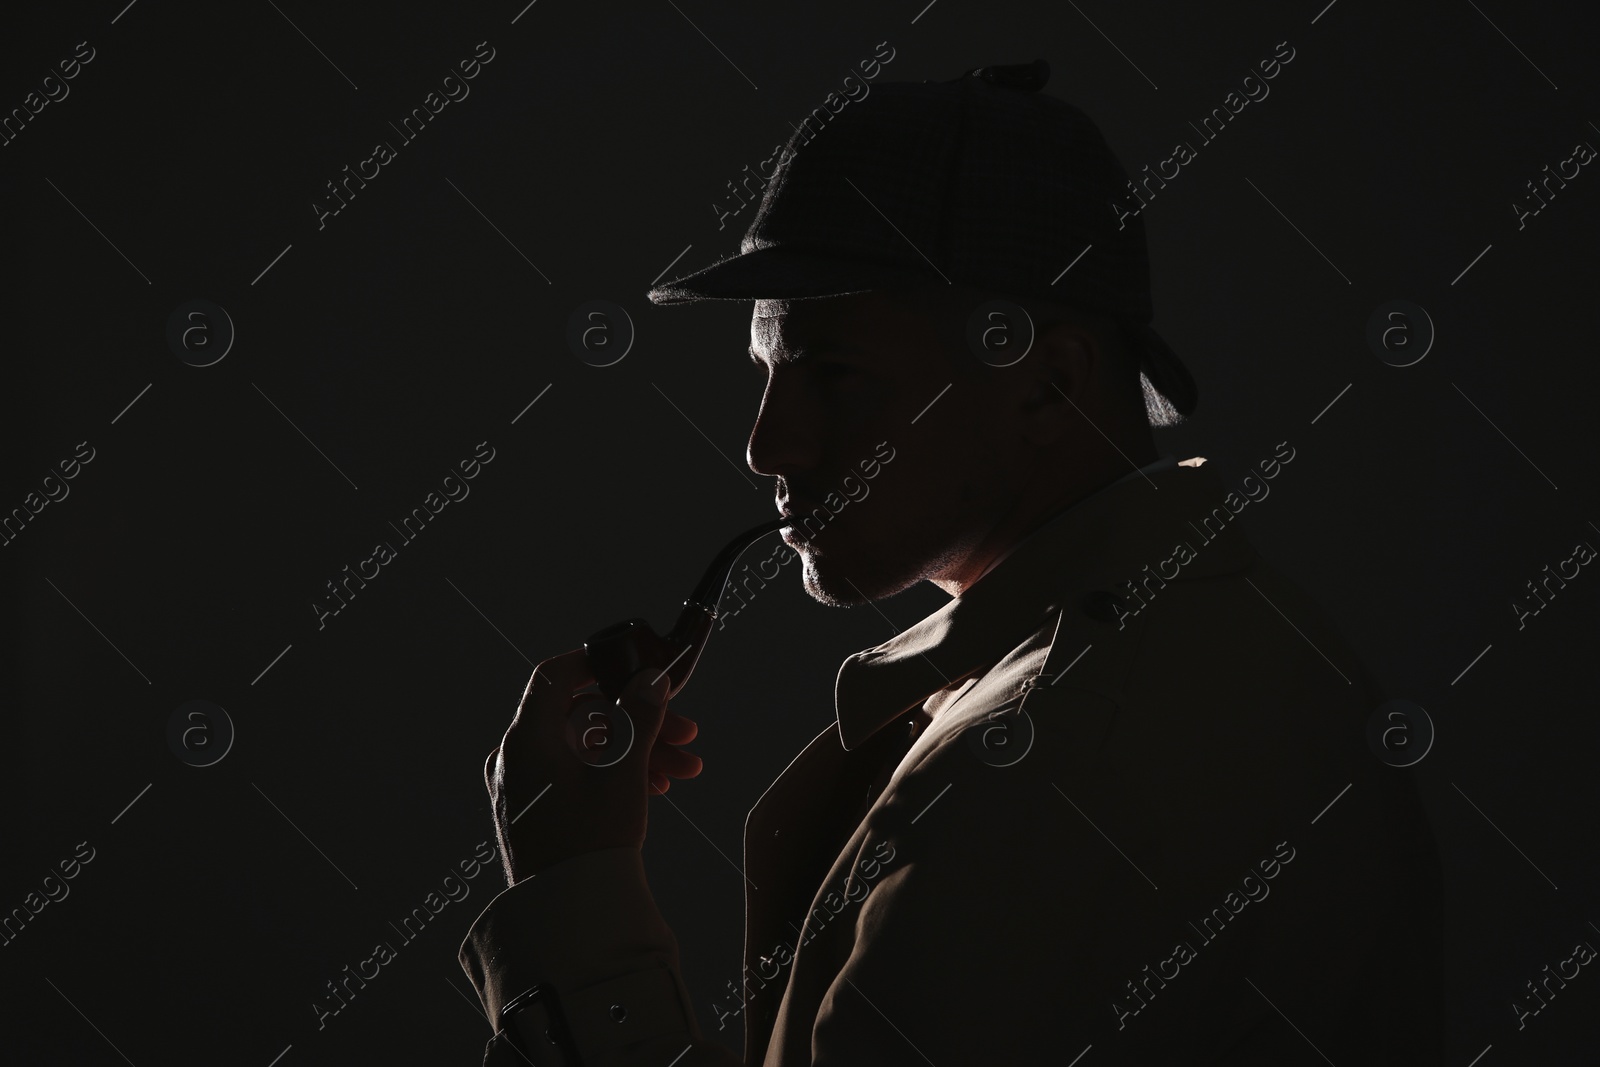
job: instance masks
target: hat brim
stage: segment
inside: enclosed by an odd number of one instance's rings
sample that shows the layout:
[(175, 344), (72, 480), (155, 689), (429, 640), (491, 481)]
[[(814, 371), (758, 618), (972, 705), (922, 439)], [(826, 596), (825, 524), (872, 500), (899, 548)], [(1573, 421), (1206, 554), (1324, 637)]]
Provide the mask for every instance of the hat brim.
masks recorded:
[(945, 280), (928, 264), (920, 268), (877, 261), (850, 260), (832, 252), (809, 251), (785, 246), (772, 246), (729, 257), (705, 268), (651, 288), (646, 295), (652, 303), (660, 305), (679, 304), (712, 299), (739, 300), (809, 298), (845, 295), (896, 286), (938, 283)]
[[(834, 252), (809, 251), (786, 246), (773, 246), (727, 257), (713, 265), (649, 289), (646, 297), (657, 306), (712, 300), (804, 299), (846, 295), (889, 288), (948, 282), (929, 265), (915, 266), (844, 258)], [(1139, 351), (1142, 369), (1153, 385), (1182, 415), (1190, 415), (1196, 406), (1198, 390), (1191, 374), (1166, 343), (1147, 323), (1124, 322), (1130, 340)]]

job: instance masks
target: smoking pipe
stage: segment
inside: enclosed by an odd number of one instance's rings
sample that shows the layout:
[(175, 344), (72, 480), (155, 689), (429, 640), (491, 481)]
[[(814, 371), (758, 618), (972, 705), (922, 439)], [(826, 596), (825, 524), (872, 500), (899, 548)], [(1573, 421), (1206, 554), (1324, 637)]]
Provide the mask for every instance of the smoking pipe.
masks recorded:
[(666, 672), (669, 681), (668, 698), (676, 696), (686, 684), (704, 648), (717, 617), (716, 608), (734, 563), (747, 547), (761, 537), (791, 524), (789, 519), (775, 519), (746, 530), (726, 544), (712, 562), (682, 607), (673, 629), (664, 637), (657, 635), (646, 620), (636, 617), (607, 627), (591, 635), (584, 643), (588, 664), (601, 691), (613, 701), (619, 698), (630, 676), (647, 667)]

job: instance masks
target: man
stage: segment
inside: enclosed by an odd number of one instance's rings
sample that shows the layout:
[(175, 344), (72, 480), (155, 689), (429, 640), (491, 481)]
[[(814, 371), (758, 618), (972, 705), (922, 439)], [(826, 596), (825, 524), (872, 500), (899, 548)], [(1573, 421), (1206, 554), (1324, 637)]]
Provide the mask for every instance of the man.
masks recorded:
[[(791, 139), (737, 256), (651, 291), (652, 300), (755, 299), (750, 350), (767, 383), (747, 452), (751, 469), (772, 476), (808, 593), (827, 604), (863, 604), (929, 580), (953, 598), (923, 621), (843, 663), (836, 682), (837, 719), (798, 755), (748, 815), (744, 989), (719, 1015), (743, 1014), (743, 1059), (703, 1037), (678, 969), (676, 941), (651, 899), (640, 860), (648, 795), (699, 772), (692, 723), (667, 710), (655, 670), (636, 674), (619, 702), (638, 732), (624, 759), (601, 769), (576, 758), (566, 741), (567, 719), (591, 677), (581, 649), (542, 662), (486, 772), (510, 886), (477, 919), (460, 953), (496, 1031), (487, 1062), (815, 1067), (855, 1064), (1431, 1064), (1439, 1061), (1437, 858), (1408, 774), (1378, 760), (1365, 739), (1380, 692), (1313, 603), (1257, 556), (1231, 519), (1296, 457), (1291, 442), (1278, 442), (1237, 492), (1199, 464), (1158, 455), (1150, 430), (1194, 409), (1194, 381), (1152, 329), (1143, 225), (1112, 206), (1127, 178), (1087, 116), (1041, 93), (1047, 66), (977, 70), (951, 82), (881, 85), (807, 144)], [(871, 497), (842, 506), (839, 486), (874, 462)]]

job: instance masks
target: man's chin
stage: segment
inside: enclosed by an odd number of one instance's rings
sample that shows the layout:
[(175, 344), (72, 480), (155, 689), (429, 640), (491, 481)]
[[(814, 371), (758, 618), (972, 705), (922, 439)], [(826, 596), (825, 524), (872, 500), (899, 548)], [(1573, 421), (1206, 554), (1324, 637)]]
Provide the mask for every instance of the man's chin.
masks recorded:
[(838, 607), (857, 606), (896, 595), (921, 581), (920, 575), (913, 573), (897, 573), (895, 569), (866, 563), (846, 553), (819, 551), (814, 544), (803, 542), (794, 546), (801, 557), (803, 587), (812, 598), (823, 604)]

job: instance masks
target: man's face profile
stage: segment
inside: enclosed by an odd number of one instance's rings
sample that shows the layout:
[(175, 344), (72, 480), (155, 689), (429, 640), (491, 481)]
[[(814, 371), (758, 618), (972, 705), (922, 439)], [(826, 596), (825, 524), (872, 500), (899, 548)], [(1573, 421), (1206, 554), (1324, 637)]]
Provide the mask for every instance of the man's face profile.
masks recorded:
[[(1063, 413), (1072, 409), (1062, 390), (1092, 411), (1106, 374), (1095, 375), (1093, 345), (1069, 328), (1041, 335), (1034, 354), (1007, 368), (987, 366), (965, 349), (960, 310), (970, 294), (942, 287), (914, 294), (877, 291), (835, 297), (757, 301), (751, 319), (751, 359), (767, 378), (764, 394), (747, 446), (747, 464), (758, 473), (776, 478), (776, 504), (796, 521), (785, 537), (802, 558), (805, 590), (823, 604), (849, 605), (889, 596), (929, 579), (951, 592), (980, 569), (977, 551), (1004, 520), (1038, 493), (1040, 459), (1071, 445)], [(892, 457), (861, 492), (864, 471), (892, 447)]]

